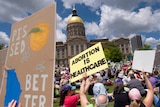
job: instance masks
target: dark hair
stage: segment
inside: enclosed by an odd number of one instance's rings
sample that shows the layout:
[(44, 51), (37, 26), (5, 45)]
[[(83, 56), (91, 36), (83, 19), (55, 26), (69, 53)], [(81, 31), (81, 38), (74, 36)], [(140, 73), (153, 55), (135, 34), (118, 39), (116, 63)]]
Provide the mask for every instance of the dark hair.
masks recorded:
[(63, 106), (65, 98), (65, 96), (67, 96), (68, 91), (62, 90), (60, 92), (60, 100), (59, 105), (62, 106)]
[(122, 82), (118, 82), (114, 84), (114, 88), (113, 95), (122, 93), (123, 91), (124, 93), (124, 87)]
[(132, 79), (136, 79), (135, 78), (134, 74), (130, 74), (130, 78)]

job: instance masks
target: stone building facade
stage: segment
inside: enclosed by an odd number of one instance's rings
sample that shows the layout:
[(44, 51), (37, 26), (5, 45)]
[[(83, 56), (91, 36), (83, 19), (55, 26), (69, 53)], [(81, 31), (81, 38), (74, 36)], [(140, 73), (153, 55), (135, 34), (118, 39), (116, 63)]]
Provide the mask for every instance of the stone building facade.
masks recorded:
[(127, 38), (118, 38), (120, 39), (115, 39), (111, 42), (114, 42), (118, 45), (121, 52), (125, 55), (131, 53), (130, 44), (130, 40)]
[[(67, 25), (66, 32), (67, 39), (65, 43), (61, 42), (56, 42), (56, 64), (60, 66), (69, 66), (69, 59), (76, 55), (85, 50), (89, 47), (96, 44), (96, 43), (101, 42), (103, 46), (103, 44), (109, 40), (107, 39), (100, 39), (87, 41), (85, 33), (85, 29), (83, 21), (77, 14), (75, 9), (73, 9), (72, 12), (72, 16), (68, 21)], [(120, 46), (120, 48), (121, 52), (124, 53), (130, 52), (129, 44), (128, 44), (129, 39), (128, 39), (121, 38), (114, 41), (115, 42)]]

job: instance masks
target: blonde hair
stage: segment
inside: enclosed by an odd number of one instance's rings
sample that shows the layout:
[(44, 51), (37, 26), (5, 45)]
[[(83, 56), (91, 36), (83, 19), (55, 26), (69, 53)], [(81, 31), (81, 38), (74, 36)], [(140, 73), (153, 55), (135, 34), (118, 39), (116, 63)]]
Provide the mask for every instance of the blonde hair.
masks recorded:
[(138, 104), (136, 100), (133, 100), (130, 105), (130, 107), (139, 107), (139, 102)]

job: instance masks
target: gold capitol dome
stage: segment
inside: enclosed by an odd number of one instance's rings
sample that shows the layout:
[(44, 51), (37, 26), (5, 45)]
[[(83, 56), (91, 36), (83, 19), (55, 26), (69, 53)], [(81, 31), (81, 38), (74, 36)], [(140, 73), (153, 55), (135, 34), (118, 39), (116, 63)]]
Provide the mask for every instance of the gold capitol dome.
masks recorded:
[(79, 22), (79, 23), (83, 23), (83, 20), (77, 15), (75, 7), (72, 11), (72, 17), (70, 19), (69, 17), (68, 24)]

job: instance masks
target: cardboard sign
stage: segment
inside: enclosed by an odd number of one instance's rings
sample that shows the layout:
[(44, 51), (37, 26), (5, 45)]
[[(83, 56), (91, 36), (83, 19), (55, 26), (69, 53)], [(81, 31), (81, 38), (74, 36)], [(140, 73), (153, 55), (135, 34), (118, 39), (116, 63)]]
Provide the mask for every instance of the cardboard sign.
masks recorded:
[(1, 94), (0, 98), (0, 107), (6, 107), (11, 100), (14, 99), (21, 102), (22, 103), (22, 107), (53, 107), (53, 79), (54, 74), (53, 74), (55, 62), (56, 37), (55, 33), (56, 25), (56, 4), (54, 3), (47, 7), (28, 17), (21, 21), (14, 24), (13, 23), (10, 39), (10, 45), (8, 49), (6, 61), (6, 66), (8, 70), (7, 69), (5, 73), (6, 75), (6, 83), (2, 88), (3, 94)]
[(100, 42), (98, 43), (84, 51), (70, 59), (70, 78), (71, 76), (70, 82), (74, 82), (82, 78), (82, 74), (85, 72), (87, 72), (87, 76), (88, 75), (98, 72), (103, 69), (108, 68), (108, 66), (103, 50), (101, 43)]
[(144, 70), (146, 72), (152, 73), (154, 63), (155, 57), (155, 52), (157, 51), (153, 50), (138, 50), (134, 52), (133, 62), (132, 67), (132, 69), (141, 70), (139, 71)]
[(1, 92), (1, 85), (4, 72), (4, 67), (7, 54), (7, 48), (6, 48), (2, 50), (0, 50), (0, 94)]

